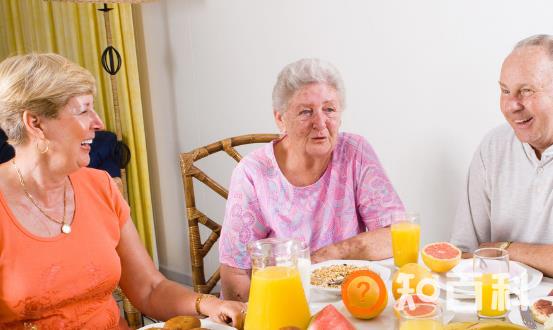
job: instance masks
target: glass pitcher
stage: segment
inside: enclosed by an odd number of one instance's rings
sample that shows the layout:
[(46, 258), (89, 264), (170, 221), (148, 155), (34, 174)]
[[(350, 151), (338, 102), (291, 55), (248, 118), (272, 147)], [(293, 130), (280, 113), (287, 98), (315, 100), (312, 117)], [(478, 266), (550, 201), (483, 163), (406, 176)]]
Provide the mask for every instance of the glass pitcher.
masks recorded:
[(277, 330), (284, 327), (296, 327), (300, 329), (306, 329), (311, 317), (307, 301), (304, 292), (298, 269), (298, 259), (301, 248), (297, 240), (269, 238), (253, 242), (248, 245), (248, 251), (251, 257), (252, 271), (252, 276), (249, 296), (248, 309), (245, 322), (245, 330)]

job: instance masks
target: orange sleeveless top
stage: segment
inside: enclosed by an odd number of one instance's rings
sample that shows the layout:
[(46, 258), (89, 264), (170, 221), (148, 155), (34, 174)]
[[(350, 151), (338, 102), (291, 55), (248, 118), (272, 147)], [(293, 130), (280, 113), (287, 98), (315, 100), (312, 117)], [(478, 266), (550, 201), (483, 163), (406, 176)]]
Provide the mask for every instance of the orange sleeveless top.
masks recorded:
[(130, 216), (130, 209), (114, 183), (106, 172), (87, 168), (83, 168), (70, 175), (75, 197), (75, 210), (71, 233), (67, 235), (63, 234), (50, 238), (39, 237), (28, 232), (15, 218), (2, 194), (0, 192), (0, 329), (30, 329), (33, 325), (37, 329), (119, 329), (120, 315), (112, 294), (120, 278), (121, 270), (120, 260), (116, 250), (120, 237), (120, 230)]

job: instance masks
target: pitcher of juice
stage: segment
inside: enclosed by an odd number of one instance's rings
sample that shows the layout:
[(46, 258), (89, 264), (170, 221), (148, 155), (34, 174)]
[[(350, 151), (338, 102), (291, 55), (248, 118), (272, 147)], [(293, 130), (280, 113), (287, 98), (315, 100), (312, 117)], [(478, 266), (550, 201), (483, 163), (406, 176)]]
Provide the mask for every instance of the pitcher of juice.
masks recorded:
[(408, 263), (418, 263), (420, 234), (420, 226), (418, 223), (419, 218), (418, 214), (412, 213), (402, 213), (393, 215), (391, 229), (394, 264), (398, 267), (400, 267)]
[(245, 323), (245, 330), (277, 330), (284, 327), (296, 327), (303, 330), (307, 328), (311, 316), (298, 269), (298, 263), (301, 247), (298, 241), (293, 240), (269, 238), (253, 242), (248, 245), (248, 250), (251, 258), (252, 274), (247, 313)]

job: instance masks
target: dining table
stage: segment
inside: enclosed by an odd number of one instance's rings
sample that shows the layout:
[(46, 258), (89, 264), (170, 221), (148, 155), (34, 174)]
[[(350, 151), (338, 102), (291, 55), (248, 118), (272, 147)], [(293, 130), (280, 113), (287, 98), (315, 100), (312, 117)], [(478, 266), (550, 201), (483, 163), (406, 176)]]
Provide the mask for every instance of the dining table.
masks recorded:
[[(325, 292), (313, 287), (310, 290), (309, 306), (312, 316), (329, 304), (333, 305), (359, 330), (369, 330), (397, 329), (398, 325), (398, 321), (393, 311), (393, 305), (395, 301), (391, 292), (391, 280), (389, 277), (385, 282), (388, 293), (388, 302), (386, 307), (380, 315), (372, 319), (368, 320), (357, 319), (350, 314), (342, 302), (341, 296), (336, 294)], [(452, 297), (446, 290), (440, 289), (440, 300), (442, 303), (444, 321), (453, 322), (478, 321), (475, 300), (473, 296), (472, 299)], [(531, 302), (540, 297), (547, 296), (553, 289), (553, 278), (543, 277), (540, 283), (526, 292), (528, 300)], [(372, 262), (390, 269), (392, 275), (397, 269), (394, 264), (393, 258)], [(517, 309), (512, 312), (518, 312), (518, 301), (516, 296), (511, 295), (511, 309)]]

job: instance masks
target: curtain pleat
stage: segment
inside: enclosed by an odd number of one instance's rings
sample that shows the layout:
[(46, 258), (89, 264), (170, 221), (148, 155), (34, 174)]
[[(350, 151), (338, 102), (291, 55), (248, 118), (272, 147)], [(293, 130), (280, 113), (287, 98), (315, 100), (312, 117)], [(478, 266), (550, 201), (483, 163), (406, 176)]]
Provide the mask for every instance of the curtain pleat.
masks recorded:
[[(109, 76), (101, 66), (101, 53), (107, 45), (104, 21), (104, 13), (97, 10), (102, 4), (55, 2), (40, 0), (0, 0), (0, 61), (12, 55), (33, 52), (55, 52), (64, 56), (88, 69), (97, 79), (98, 92), (95, 101), (96, 110), (103, 120), (108, 130), (115, 131), (115, 120), (113, 109), (112, 93)], [(127, 169), (128, 194), (132, 212), (132, 216), (140, 236), (157, 265), (157, 256), (149, 180), (146, 145), (133, 23), (131, 4), (109, 4), (113, 10), (109, 11), (113, 45), (120, 53), (123, 61), (120, 71), (116, 75), (120, 107), (123, 139), (131, 151), (131, 159)]]

